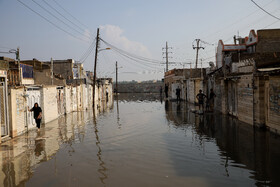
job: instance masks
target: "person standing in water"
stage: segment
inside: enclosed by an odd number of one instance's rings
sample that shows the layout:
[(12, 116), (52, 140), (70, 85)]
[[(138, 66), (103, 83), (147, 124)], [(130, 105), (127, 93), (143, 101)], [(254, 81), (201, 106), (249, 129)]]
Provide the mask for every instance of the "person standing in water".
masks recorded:
[(34, 117), (36, 124), (36, 125), (38, 129), (39, 130), (40, 130), (40, 126), (42, 117), (42, 110), (39, 106), (38, 103), (35, 103), (33, 107), (34, 108), (29, 109), (29, 108), (28, 106), (28, 111), (30, 112), (34, 112), (33, 115), (34, 113)]

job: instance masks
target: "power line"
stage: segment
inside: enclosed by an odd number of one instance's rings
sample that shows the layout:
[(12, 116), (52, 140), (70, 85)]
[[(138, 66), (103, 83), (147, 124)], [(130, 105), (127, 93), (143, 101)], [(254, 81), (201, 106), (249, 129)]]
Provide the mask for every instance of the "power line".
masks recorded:
[(95, 45), (95, 40), (94, 40), (87, 50), (82, 56), (79, 61), (82, 63), (84, 63), (87, 58), (88, 58), (91, 53), (95, 48), (94, 43)]
[(107, 42), (101, 38), (102, 43), (103, 42), (109, 47), (116, 49), (116, 50), (125, 54), (132, 57), (133, 58), (134, 58), (144, 61), (152, 63), (157, 63), (155, 64), (161, 63), (161, 61), (153, 59), (151, 59), (144, 57), (139, 56), (128, 52), (118, 48), (111, 44)]
[(84, 29), (80, 27), (80, 26), (73, 22), (61, 13), (55, 8), (47, 2), (44, 0), (42, 1), (46, 4), (58, 14), (71, 23), (77, 27), (82, 31), (84, 32)]
[(266, 13), (271, 16), (275, 18), (276, 19), (280, 20), (280, 18), (277, 17), (267, 11), (259, 5), (253, 0), (251, 0), (254, 4)]
[(30, 10), (39, 16), (43, 19), (48, 22), (55, 27), (60, 30), (75, 38), (84, 42), (88, 42), (87, 43), (89, 42), (81, 38), (76, 36), (62, 28), (46, 18), (47, 17), (42, 16), (41, 14), (34, 10), (26, 4), (19, 0), (16, 0), (28, 9)]
[(90, 39), (90, 38), (84, 35), (85, 34), (81, 32), (75, 28), (68, 24), (58, 17), (51, 12), (43, 6), (34, 0), (32, 0), (32, 1), (48, 13), (55, 18), (65, 25), (69, 28), (72, 29), (83, 36), (89, 39)]
[(79, 23), (85, 27), (86, 28), (88, 27), (80, 21), (70, 13), (61, 5), (57, 2), (58, 1), (53, 0), (57, 5), (69, 15)]

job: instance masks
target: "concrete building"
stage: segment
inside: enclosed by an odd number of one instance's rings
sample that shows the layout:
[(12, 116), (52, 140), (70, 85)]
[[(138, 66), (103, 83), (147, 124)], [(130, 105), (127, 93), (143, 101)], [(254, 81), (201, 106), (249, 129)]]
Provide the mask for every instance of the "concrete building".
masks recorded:
[[(74, 71), (73, 73), (74, 65), (75, 61), (72, 59), (69, 59), (65, 60), (53, 60), (53, 73), (58, 76), (66, 80), (70, 79), (74, 79)], [(51, 62), (49, 61), (44, 62), (50, 66), (51, 66)]]
[(204, 68), (197, 69), (199, 68), (195, 69), (174, 69), (169, 71), (165, 73), (164, 81), (164, 85), (168, 87), (168, 93), (169, 99), (174, 100), (176, 99), (176, 89), (179, 87), (181, 90), (181, 99), (185, 100), (192, 103), (196, 103), (197, 101), (196, 96), (199, 92), (200, 88), (205, 94), (207, 91), (207, 86), (205, 77), (206, 73), (206, 69)]
[(20, 62), (27, 65), (31, 65), (33, 67), (34, 83), (36, 85), (53, 85), (64, 86), (66, 85), (66, 81), (64, 77), (54, 72), (52, 77), (52, 74), (51, 65), (47, 63), (40, 61), (36, 59), (31, 59), (33, 60), (25, 60)]
[[(4, 57), (0, 57), (0, 98), (1, 102), (0, 111), (0, 123), (1, 121), (0, 141), (10, 137), (12, 138), (22, 134), (36, 127), (35, 121), (33, 117), (33, 113), (28, 112), (28, 107), (32, 108), (36, 102), (42, 109), (42, 123), (47, 124), (58, 118), (60, 116), (75, 111), (82, 111), (92, 108), (93, 100), (93, 89), (91, 83), (92, 82), (87, 76), (81, 64), (73, 65), (74, 60), (54, 61), (54, 67), (49, 63), (42, 62), (36, 59), (21, 61), (19, 64), (12, 59)], [(102, 101), (108, 102), (108, 99), (112, 100), (112, 79), (106, 78), (98, 79), (95, 90), (96, 94), (96, 103), (101, 106)], [(76, 67), (79, 70), (78, 77), (74, 76), (73, 71)], [(9, 83), (9, 90), (7, 86)]]
[(223, 113), (235, 116), (240, 120), (253, 125), (270, 128), (271, 130), (279, 133), (280, 127), (280, 110), (279, 97), (280, 91), (279, 87), (280, 77), (280, 29), (272, 29), (268, 30), (260, 30), (256, 33), (252, 29), (247, 37), (235, 39), (239, 41), (239, 44), (224, 45), (220, 39), (217, 49), (216, 70), (208, 74), (208, 81), (216, 93), (215, 108)]

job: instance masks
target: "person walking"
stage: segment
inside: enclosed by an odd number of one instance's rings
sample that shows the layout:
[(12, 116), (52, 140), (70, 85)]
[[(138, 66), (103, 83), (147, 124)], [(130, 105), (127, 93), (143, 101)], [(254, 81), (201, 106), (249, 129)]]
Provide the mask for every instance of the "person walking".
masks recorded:
[(209, 101), (210, 109), (211, 113), (214, 109), (214, 100), (216, 96), (212, 88), (211, 87), (210, 92)]
[(204, 99), (207, 98), (205, 94), (203, 94), (201, 89), (200, 88), (199, 92), (196, 97), (198, 99), (199, 107), (200, 112), (202, 109), (202, 113), (204, 109)]
[(39, 132), (40, 130), (40, 125), (42, 117), (42, 110), (39, 106), (38, 103), (35, 103), (33, 107), (34, 108), (29, 109), (29, 108), (28, 106), (28, 111), (31, 112), (33, 112), (34, 120), (35, 118), (36, 125), (38, 129)]
[(178, 85), (178, 88), (176, 90), (177, 102), (179, 102), (181, 100), (180, 97), (181, 90)]

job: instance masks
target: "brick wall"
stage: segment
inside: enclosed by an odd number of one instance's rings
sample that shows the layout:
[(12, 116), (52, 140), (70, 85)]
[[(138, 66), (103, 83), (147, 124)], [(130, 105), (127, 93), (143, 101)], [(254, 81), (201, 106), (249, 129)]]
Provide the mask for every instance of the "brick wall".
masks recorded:
[(280, 131), (280, 76), (276, 76), (274, 77), (270, 77), (269, 84), (269, 96), (268, 121), (267, 126), (268, 126), (272, 129), (278, 132)]
[(253, 124), (253, 98), (252, 79), (252, 75), (243, 75), (240, 80), (239, 78), (238, 85), (238, 119), (249, 124)]

